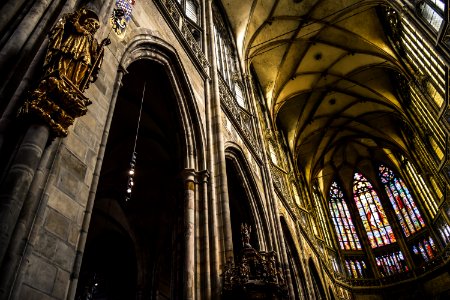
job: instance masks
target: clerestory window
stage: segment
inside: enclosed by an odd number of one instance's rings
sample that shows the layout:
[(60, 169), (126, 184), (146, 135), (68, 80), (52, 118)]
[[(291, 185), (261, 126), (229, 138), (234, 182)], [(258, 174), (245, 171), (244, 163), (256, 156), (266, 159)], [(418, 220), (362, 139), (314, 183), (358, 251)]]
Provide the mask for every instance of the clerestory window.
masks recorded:
[(381, 165), (379, 167), (379, 174), (381, 181), (384, 185), (388, 197), (405, 235), (407, 237), (426, 226), (421, 215), (408, 189), (403, 182), (401, 178), (397, 177), (390, 169), (385, 166)]
[(346, 250), (361, 250), (361, 245), (359, 239), (357, 235), (356, 230), (351, 217), (349, 211), (348, 207), (344, 198), (344, 195), (341, 189), (338, 185), (337, 182), (333, 182), (330, 189), (329, 196), (330, 198), (329, 203), (329, 207), (332, 218), (333, 223), (336, 231), (339, 243), (341, 249)]
[(375, 248), (393, 243), (397, 240), (395, 237), (379, 198), (371, 183), (360, 173), (355, 173), (354, 176), (353, 191), (353, 195), (358, 211), (363, 223), (364, 229), (366, 230), (369, 241), (372, 248)]
[(438, 33), (443, 22), (443, 18), (445, 9), (445, 5), (444, 1), (440, 0), (426, 0), (422, 1), (418, 1), (417, 8), (422, 18)]
[(237, 58), (233, 41), (221, 16), (217, 9), (215, 9), (214, 25), (215, 45), (215, 49), (217, 68), (221, 78), (227, 85), (230, 91), (233, 95), (238, 105), (243, 108), (247, 108), (247, 102), (245, 92), (245, 88), (242, 82), (239, 67), (236, 61), (236, 56)]
[(202, 34), (200, 6), (200, 2), (197, 0), (176, 0), (180, 6), (181, 11), (185, 17), (185, 22), (187, 27), (198, 44), (201, 45), (202, 43), (201, 38)]

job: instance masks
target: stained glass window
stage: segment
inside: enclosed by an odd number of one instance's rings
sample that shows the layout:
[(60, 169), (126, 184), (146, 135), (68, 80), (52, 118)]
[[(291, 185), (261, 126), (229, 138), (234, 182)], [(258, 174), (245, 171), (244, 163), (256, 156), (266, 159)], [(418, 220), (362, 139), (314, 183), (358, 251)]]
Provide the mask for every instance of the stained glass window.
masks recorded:
[(376, 262), (378, 269), (381, 274), (382, 277), (393, 275), (408, 270), (404, 257), (401, 251), (400, 251), (392, 253), (376, 257)]
[(331, 186), (329, 196), (330, 196), (329, 207), (332, 217), (333, 223), (335, 227), (341, 249), (348, 250), (361, 250), (361, 245), (351, 218), (346, 202), (345, 202), (343, 193), (337, 182), (333, 182)]
[(427, 237), (427, 238), (422, 239), (412, 247), (413, 252), (415, 256), (414, 257), (415, 262), (420, 265), (420, 262), (424, 261), (427, 262), (432, 259), (436, 256), (437, 250), (436, 246), (432, 238), (431, 237)]
[(444, 244), (445, 245), (447, 245), (449, 242), (450, 244), (450, 227), (443, 218), (442, 215), (436, 222), (436, 227)]
[(396, 177), (392, 170), (382, 165), (379, 168), (379, 175), (395, 212), (405, 235), (407, 237), (424, 227), (425, 224), (419, 211), (409, 191), (400, 178)]
[(354, 176), (353, 196), (355, 201), (365, 229), (367, 233), (371, 247), (374, 248), (392, 243), (396, 241), (395, 237), (377, 194), (373, 188), (371, 183), (360, 173), (355, 173)]
[(367, 277), (367, 269), (366, 264), (364, 260), (356, 259), (346, 259), (345, 261), (345, 265), (347, 270), (347, 274), (349, 277), (357, 279), (358, 278), (362, 278)]

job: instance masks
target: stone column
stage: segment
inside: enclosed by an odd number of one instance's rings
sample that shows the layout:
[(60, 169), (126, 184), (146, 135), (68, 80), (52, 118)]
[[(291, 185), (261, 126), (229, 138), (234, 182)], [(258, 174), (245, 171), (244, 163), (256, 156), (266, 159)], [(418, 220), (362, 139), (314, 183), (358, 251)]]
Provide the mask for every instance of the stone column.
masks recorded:
[(38, 124), (34, 124), (29, 127), (13, 161), (10, 169), (0, 187), (0, 263), (2, 263), (18, 218), (36, 171), (49, 137), (50, 131), (48, 125)]
[(53, 161), (60, 149), (61, 140), (54, 142), (45, 150), (35, 174), (21, 211), (16, 225), (6, 254), (0, 269), (0, 299), (4, 299), (11, 288), (14, 279), (18, 271), (23, 254), (29, 242), (29, 236), (33, 222), (42, 198), (42, 189), (45, 184), (49, 171), (48, 164)]
[[(202, 254), (198, 263), (197, 261), (197, 267), (200, 263), (201, 267), (202, 275), (198, 277), (198, 281), (199, 286), (197, 289), (201, 288), (201, 297), (204, 299), (211, 299), (211, 279), (210, 256), (210, 250), (211, 248), (210, 243), (209, 220), (208, 216), (209, 212), (208, 197), (208, 187), (209, 173), (206, 169), (202, 171), (198, 172), (199, 192), (199, 200), (202, 204), (199, 210), (199, 226), (202, 226), (202, 233), (200, 236), (199, 241), (196, 245), (199, 247)], [(199, 299), (200, 297), (198, 294), (197, 296)]]
[(188, 300), (193, 300), (195, 297), (195, 285), (194, 287), (195, 279), (195, 196), (196, 174), (193, 169), (185, 169), (182, 173), (184, 188), (184, 250), (185, 250), (183, 282), (183, 299)]
[(211, 171), (211, 205), (209, 206), (211, 219), (211, 270), (212, 274), (211, 279), (211, 287), (212, 285), (211, 297), (215, 299), (220, 297), (222, 284), (221, 280), (222, 266), (224, 266), (226, 259), (233, 256), (233, 247), (227, 183), (222, 122), (222, 112), (220, 102), (219, 83), (219, 79), (216, 56), (214, 51), (215, 45), (212, 0), (207, 0), (205, 7), (205, 31), (208, 36), (207, 48), (209, 61), (211, 65), (210, 70), (210, 82), (207, 86), (209, 98), (207, 98), (208, 130), (210, 136), (208, 136), (208, 153), (209, 167)]

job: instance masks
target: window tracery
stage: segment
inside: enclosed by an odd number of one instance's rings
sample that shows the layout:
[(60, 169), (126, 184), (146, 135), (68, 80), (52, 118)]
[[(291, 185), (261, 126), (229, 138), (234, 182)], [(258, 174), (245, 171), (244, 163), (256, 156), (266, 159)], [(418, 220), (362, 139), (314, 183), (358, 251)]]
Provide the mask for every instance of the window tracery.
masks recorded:
[(376, 261), (377, 267), (382, 277), (390, 276), (401, 272), (408, 271), (408, 268), (404, 257), (402, 251), (397, 251), (389, 254), (381, 255), (376, 257)]
[(426, 0), (422, 1), (418, 1), (417, 7), (420, 14), (423, 19), (438, 33), (443, 22), (443, 16), (445, 9), (445, 5), (444, 1), (440, 0)]
[(437, 249), (433, 239), (429, 236), (422, 239), (418, 242), (412, 246), (412, 249), (413, 253), (416, 258), (416, 263), (418, 263), (417, 258), (422, 258), (419, 260), (426, 262), (430, 261), (430, 260), (434, 259), (437, 253)]
[(229, 89), (233, 94), (238, 105), (242, 108), (247, 108), (247, 103), (245, 93), (245, 89), (242, 83), (241, 76), (236, 61), (236, 57), (234, 49), (234, 46), (219, 12), (218, 12), (217, 7), (214, 11), (214, 26), (216, 62), (219, 73), (222, 78), (228, 86)]
[(376, 192), (373, 188), (371, 183), (360, 173), (355, 173), (354, 175), (353, 196), (369, 240), (371, 247), (374, 248), (390, 244), (396, 241), (393, 231)]
[(347, 272), (348, 277), (356, 279), (361, 278), (366, 278), (367, 276), (367, 267), (366, 262), (362, 259), (350, 258), (345, 260), (345, 264)]
[(409, 191), (401, 179), (401, 178), (396, 177), (392, 170), (383, 165), (379, 165), (379, 174), (381, 181), (384, 185), (386, 192), (405, 235), (407, 237), (421, 229), (425, 224), (419, 211)]
[(416, 187), (416, 194), (420, 195), (422, 202), (426, 208), (428, 212), (432, 218), (437, 214), (438, 208), (435, 198), (431, 191), (428, 187), (423, 178), (417, 171), (413, 164), (405, 160), (405, 169), (407, 174), (413, 182), (413, 186)]
[(329, 208), (331, 213), (333, 223), (338, 237), (339, 244), (341, 249), (346, 250), (361, 250), (361, 245), (357, 233), (349, 212), (347, 205), (345, 201), (343, 192), (336, 182), (333, 182), (330, 188), (329, 196), (330, 198), (329, 204)]
[(324, 213), (327, 209), (321, 205), (325, 202), (322, 202), (323, 198), (321, 193), (319, 193), (319, 189), (316, 187), (313, 192), (314, 205), (315, 209), (316, 215), (318, 218), (319, 224), (321, 228), (321, 232), (323, 233), (323, 237), (327, 245), (331, 245), (331, 239), (327, 226), (326, 219)]

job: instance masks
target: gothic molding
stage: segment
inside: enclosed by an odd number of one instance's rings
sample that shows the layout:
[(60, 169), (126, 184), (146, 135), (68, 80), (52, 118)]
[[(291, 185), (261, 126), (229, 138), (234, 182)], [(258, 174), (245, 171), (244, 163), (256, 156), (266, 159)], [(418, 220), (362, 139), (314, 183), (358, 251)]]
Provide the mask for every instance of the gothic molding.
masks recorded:
[(143, 59), (151, 60), (163, 65), (171, 81), (179, 110), (178, 111), (181, 120), (180, 124), (184, 132), (181, 136), (185, 137), (184, 145), (186, 146), (184, 155), (185, 159), (185, 167), (196, 169), (204, 159), (205, 155), (204, 151), (206, 142), (204, 128), (200, 127), (202, 123), (198, 106), (187, 75), (175, 48), (162, 39), (154, 35), (154, 32), (147, 29), (143, 29), (135, 32), (135, 34), (130, 40), (127, 46), (121, 55), (120, 64), (121, 68), (125, 69), (133, 62)]

